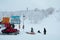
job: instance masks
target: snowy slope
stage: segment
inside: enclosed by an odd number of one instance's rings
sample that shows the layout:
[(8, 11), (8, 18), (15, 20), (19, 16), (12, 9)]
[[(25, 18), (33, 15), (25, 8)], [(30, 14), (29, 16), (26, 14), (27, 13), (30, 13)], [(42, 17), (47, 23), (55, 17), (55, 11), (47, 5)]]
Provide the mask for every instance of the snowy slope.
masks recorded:
[[(59, 20), (58, 15), (59, 17), (59, 13), (58, 12), (54, 12), (54, 13), (46, 18), (43, 18), (45, 19), (41, 21), (43, 22), (36, 24), (31, 24), (29, 20), (27, 20), (29, 19), (25, 20), (24, 24), (25, 22), (25, 28), (24, 31), (21, 27), (20, 31), (20, 34), (16, 35), (0, 35), (0, 40), (60, 40), (59, 36), (60, 38), (60, 31), (59, 33), (60, 27), (60, 21), (57, 20)], [(24, 33), (26, 32), (30, 32), (30, 28), (33, 27), (34, 29), (35, 34), (36, 33), (35, 35), (31, 35)], [(45, 35), (44, 36), (43, 31), (44, 26), (47, 30), (47, 34)], [(37, 29), (38, 31), (39, 29), (42, 33), (37, 33)], [(22, 25), (22, 24), (21, 23), (21, 25)]]

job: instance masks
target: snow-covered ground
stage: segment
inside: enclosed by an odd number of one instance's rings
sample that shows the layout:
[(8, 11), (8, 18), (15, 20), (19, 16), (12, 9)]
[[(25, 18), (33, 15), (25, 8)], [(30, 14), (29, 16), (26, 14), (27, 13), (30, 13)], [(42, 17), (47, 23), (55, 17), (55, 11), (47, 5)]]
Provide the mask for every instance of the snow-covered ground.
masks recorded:
[[(36, 24), (30, 23), (30, 20), (27, 19), (24, 21), (25, 29), (22, 29), (22, 26), (21, 26), (21, 29), (20, 29), (20, 34), (17, 35), (0, 35), (0, 40), (60, 40), (60, 20), (59, 20), (60, 19), (60, 12), (57, 12), (55, 11), (52, 15), (50, 15), (47, 18), (44, 18), (42, 21)], [(30, 32), (32, 26), (34, 28), (34, 32), (36, 33), (35, 35), (26, 34), (26, 32)], [(43, 29), (44, 29), (44, 27), (46, 28), (47, 31), (47, 34), (45, 35), (43, 34)], [(38, 30), (40, 30), (41, 31), (41, 33), (37, 33)], [(22, 25), (22, 24), (21, 25)]]

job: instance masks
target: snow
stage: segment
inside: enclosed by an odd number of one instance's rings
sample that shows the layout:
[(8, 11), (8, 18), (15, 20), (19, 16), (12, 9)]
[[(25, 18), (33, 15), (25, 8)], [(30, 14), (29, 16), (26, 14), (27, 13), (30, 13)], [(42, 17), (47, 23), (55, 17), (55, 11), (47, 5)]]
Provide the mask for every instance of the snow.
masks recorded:
[[(24, 21), (25, 29), (22, 29), (22, 23), (21, 23), (20, 34), (17, 35), (0, 35), (0, 40), (60, 40), (60, 33), (59, 30), (60, 30), (60, 21), (58, 21), (60, 19), (59, 14), (60, 14), (60, 12), (59, 13), (55, 11), (52, 15), (50, 15), (48, 17), (44, 18), (42, 21), (36, 24), (30, 23), (30, 20), (29, 19), (27, 19)], [(34, 32), (36, 33), (35, 35), (26, 34), (26, 32), (30, 32), (32, 26), (34, 28)], [(46, 28), (47, 31), (47, 34), (45, 35), (43, 34), (43, 28)], [(37, 33), (38, 30), (40, 30), (41, 31), (41, 33)], [(22, 22), (22, 21), (21, 22)]]

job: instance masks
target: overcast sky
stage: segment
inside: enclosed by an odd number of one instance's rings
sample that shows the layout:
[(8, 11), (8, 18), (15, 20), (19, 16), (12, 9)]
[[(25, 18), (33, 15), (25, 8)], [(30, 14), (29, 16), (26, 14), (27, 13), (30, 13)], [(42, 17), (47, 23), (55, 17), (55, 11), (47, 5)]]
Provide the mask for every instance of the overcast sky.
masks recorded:
[(51, 7), (53, 7), (57, 9), (59, 9), (60, 7), (59, 5), (60, 5), (60, 4), (59, 4), (60, 0), (0, 0), (0, 11), (9, 11), (22, 10), (26, 10), (26, 8), (33, 9), (35, 8), (44, 9)]

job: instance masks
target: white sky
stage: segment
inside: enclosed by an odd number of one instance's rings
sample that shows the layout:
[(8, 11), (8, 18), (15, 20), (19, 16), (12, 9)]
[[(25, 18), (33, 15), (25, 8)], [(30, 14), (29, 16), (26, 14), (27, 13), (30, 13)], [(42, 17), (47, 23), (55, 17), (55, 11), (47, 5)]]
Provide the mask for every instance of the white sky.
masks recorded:
[(60, 1), (60, 0), (0, 0), (0, 11), (8, 11), (21, 10), (26, 10), (26, 8), (33, 9), (35, 8), (44, 9), (51, 7), (53, 7), (59, 9), (60, 7), (59, 5)]

